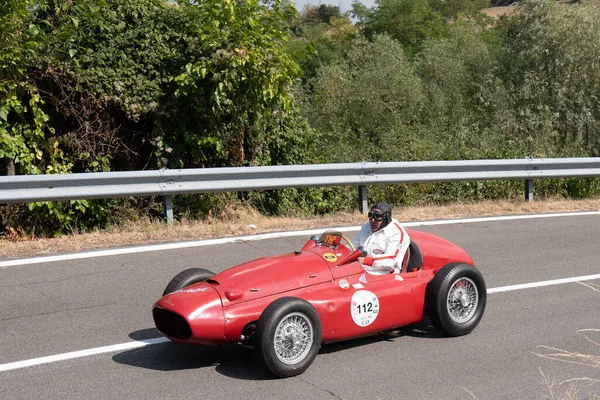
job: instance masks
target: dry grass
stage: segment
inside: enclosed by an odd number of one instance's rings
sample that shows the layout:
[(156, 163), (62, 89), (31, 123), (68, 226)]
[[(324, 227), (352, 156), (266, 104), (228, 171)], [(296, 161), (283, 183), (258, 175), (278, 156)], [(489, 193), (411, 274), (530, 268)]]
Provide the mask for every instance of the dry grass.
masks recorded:
[[(547, 388), (549, 395), (548, 399), (559, 400), (600, 399), (600, 379), (593, 377), (580, 377), (567, 379), (560, 381), (555, 378), (549, 378), (540, 368), (540, 373), (542, 377), (542, 382)], [(538, 356), (544, 358), (565, 363), (581, 365), (596, 369), (600, 368), (600, 354), (584, 354), (547, 346), (537, 346), (541, 353), (532, 353)], [(583, 334), (584, 338), (595, 346), (600, 348), (600, 329), (584, 329), (577, 332)], [(598, 288), (591, 288), (596, 291)]]
[[(322, 216), (314, 218), (271, 218), (260, 215), (255, 211), (237, 206), (230, 208), (217, 218), (211, 218), (201, 221), (180, 221), (170, 226), (158, 221), (147, 221), (133, 224), (127, 223), (101, 232), (97, 231), (51, 239), (37, 239), (26, 235), (18, 230), (14, 230), (0, 239), (0, 258), (23, 257), (110, 247), (222, 237), (245, 235), (277, 231), (355, 225), (364, 223), (365, 217), (357, 212)], [(550, 200), (530, 202), (515, 201), (486, 202), (474, 204), (457, 204), (442, 206), (396, 208), (393, 216), (402, 222), (483, 216), (590, 210), (600, 210), (600, 198), (587, 200)]]
[(481, 10), (481, 12), (497, 20), (500, 16), (512, 13), (516, 10), (516, 5), (514, 2), (512, 5), (495, 7), (488, 8)]
[[(504, 15), (508, 15), (514, 13), (518, 8), (518, 2), (511, 4), (507, 6), (499, 6), (482, 9), (481, 12), (495, 19), (497, 19)], [(577, 0), (557, 0), (557, 3), (568, 5), (578, 4), (581, 3)]]

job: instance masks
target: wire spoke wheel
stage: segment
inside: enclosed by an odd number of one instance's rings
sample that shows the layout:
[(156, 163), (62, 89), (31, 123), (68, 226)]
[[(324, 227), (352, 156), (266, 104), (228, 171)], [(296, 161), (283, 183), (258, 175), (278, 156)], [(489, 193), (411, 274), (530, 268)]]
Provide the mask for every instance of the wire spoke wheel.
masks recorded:
[(279, 323), (276, 328), (273, 343), (276, 356), (282, 363), (290, 365), (295, 364), (304, 359), (310, 351), (313, 341), (314, 334), (312, 325), (309, 319), (303, 313), (294, 312), (284, 317)]
[(452, 263), (446, 265), (438, 271), (428, 286), (426, 295), (427, 311), (432, 323), (443, 335), (452, 336), (461, 336), (469, 333), (479, 324), (485, 309), (487, 298), (487, 291), (485, 281), (480, 271), (472, 265), (461, 263)]
[(464, 323), (470, 320), (474, 315), (478, 305), (479, 295), (477, 287), (474, 281), (466, 277), (461, 277), (452, 284), (448, 293), (447, 302), (448, 313), (452, 320), (458, 323)]
[(321, 344), (322, 332), (322, 327), (319, 315), (313, 306), (305, 300), (294, 297), (282, 297), (274, 301), (266, 307), (256, 324), (256, 354), (263, 361), (273, 374), (279, 377), (288, 377), (301, 374), (312, 364), (318, 353)]

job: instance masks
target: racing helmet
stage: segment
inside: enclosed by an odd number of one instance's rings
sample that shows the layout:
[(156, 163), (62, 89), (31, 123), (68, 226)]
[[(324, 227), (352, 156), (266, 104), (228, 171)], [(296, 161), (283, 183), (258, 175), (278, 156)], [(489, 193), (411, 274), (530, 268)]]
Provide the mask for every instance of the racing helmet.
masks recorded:
[(371, 211), (375, 211), (379, 212), (383, 215), (383, 219), (381, 224), (378, 230), (382, 229), (390, 223), (392, 219), (392, 209), (390, 205), (386, 202), (382, 201), (377, 203), (371, 207)]

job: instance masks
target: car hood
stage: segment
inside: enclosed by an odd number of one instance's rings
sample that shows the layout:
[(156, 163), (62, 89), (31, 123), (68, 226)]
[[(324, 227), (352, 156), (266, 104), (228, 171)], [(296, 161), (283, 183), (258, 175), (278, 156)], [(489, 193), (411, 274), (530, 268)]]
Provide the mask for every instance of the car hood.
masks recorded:
[(306, 250), (301, 252), (261, 258), (233, 267), (214, 276), (208, 281), (221, 295), (224, 307), (231, 304), (246, 301), (317, 284), (332, 280), (332, 274), (327, 262), (321, 255), (310, 250)]

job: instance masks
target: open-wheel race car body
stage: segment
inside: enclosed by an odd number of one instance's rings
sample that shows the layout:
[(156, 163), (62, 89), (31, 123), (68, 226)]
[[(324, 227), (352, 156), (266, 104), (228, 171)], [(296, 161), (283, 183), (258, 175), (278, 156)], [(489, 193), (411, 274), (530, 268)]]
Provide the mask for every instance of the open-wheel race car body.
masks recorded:
[(276, 256), (260, 258), (228, 269), (216, 275), (199, 268), (185, 270), (173, 278), (152, 310), (157, 330), (175, 342), (211, 346), (230, 343), (246, 344), (255, 348), (257, 355), (275, 375), (283, 377), (300, 374), (312, 363), (322, 342), (334, 342), (386, 331), (419, 322), (427, 315), (435, 327), (446, 336), (466, 335), (477, 326), (485, 310), (486, 290), (484, 279), (467, 252), (451, 242), (431, 234), (407, 229), (411, 239), (410, 256), (402, 271), (384, 275), (372, 275), (366, 272), (358, 261), (362, 249), (354, 250), (346, 237), (339, 232), (327, 231), (320, 238), (312, 237), (300, 251)]

